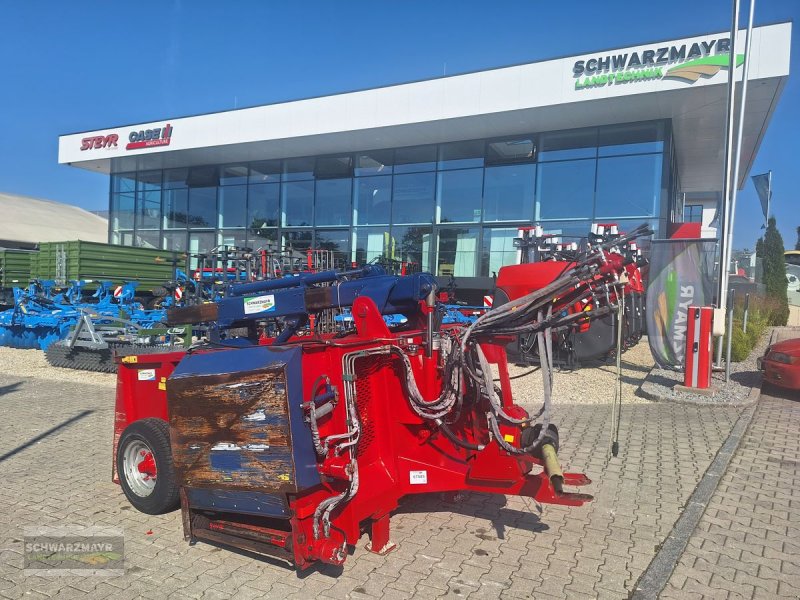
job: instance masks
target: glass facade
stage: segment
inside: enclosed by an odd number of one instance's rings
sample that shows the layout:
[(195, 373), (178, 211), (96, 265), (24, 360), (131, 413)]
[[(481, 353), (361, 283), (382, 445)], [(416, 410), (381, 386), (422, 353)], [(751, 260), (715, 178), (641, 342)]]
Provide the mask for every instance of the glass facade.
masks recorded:
[(623, 230), (647, 221), (660, 232), (672, 208), (674, 168), (668, 120), (608, 126), (333, 155), (113, 174), (111, 182), (111, 242), (200, 253), (222, 243), (257, 247), (287, 244), (298, 250), (313, 247), (333, 250), (341, 266), (383, 257), (409, 262), (440, 276), (487, 278), (517, 258), (512, 244), (520, 226), (540, 222), (548, 232), (585, 238), (593, 221), (617, 222)]

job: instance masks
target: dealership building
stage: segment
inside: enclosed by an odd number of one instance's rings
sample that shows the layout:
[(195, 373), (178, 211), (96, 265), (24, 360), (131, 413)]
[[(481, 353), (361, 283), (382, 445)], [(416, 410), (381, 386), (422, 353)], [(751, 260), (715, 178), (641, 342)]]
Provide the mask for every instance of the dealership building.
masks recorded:
[[(539, 222), (548, 233), (586, 237), (592, 222), (618, 223), (623, 230), (648, 221), (659, 237), (667, 237), (683, 222), (698, 222), (704, 236), (715, 237), (713, 220), (722, 185), (726, 89), (730, 46), (729, 33), (719, 32), (372, 89), (187, 117), (163, 117), (155, 121), (59, 136), (59, 163), (110, 175), (109, 242), (200, 253), (222, 244), (331, 249), (344, 266), (384, 257), (408, 262), (442, 277), (456, 276), (460, 290), (488, 290), (499, 267), (517, 261), (513, 241), (520, 227)], [(791, 23), (778, 23), (753, 29), (739, 182), (745, 182), (789, 74)], [(741, 31), (736, 50), (737, 77), (741, 81), (745, 34)]]

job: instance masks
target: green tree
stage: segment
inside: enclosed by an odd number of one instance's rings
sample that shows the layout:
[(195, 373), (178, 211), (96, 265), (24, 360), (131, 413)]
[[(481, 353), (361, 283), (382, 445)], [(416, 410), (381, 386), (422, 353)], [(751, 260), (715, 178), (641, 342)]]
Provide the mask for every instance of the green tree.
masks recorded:
[(781, 326), (786, 325), (789, 314), (787, 291), (788, 284), (786, 276), (785, 250), (782, 237), (776, 226), (776, 221), (774, 217), (770, 217), (763, 244), (763, 267), (764, 281), (767, 297), (773, 299), (776, 307), (772, 312), (771, 324)]
[(764, 254), (764, 242), (763, 237), (757, 240), (755, 250), (757, 258), (762, 258), (763, 260)]
[(800, 251), (800, 226), (798, 226), (797, 229), (797, 241), (795, 246), (795, 250)]

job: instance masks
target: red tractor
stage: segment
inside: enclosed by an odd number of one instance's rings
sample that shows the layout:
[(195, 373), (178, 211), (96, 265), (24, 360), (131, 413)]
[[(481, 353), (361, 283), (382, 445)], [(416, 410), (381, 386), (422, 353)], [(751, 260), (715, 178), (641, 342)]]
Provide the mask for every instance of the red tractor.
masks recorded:
[[(625, 270), (624, 257), (600, 243), (533, 293), (518, 294), (470, 324), (442, 325), (435, 278), (427, 273), (393, 277), (374, 265), (348, 272), (329, 271), (276, 280), (231, 284), (219, 302), (174, 309), (169, 316), (171, 323), (206, 323), (210, 339), (184, 352), (119, 358), (114, 453), (114, 476), (135, 508), (153, 514), (181, 507), (186, 540), (203, 540), (284, 558), (301, 570), (315, 561), (341, 565), (364, 532), (370, 535), (369, 551), (383, 554), (392, 549), (389, 521), (401, 498), (410, 494), (470, 491), (532, 497), (539, 502), (578, 506), (592, 498), (566, 489), (591, 483), (585, 475), (561, 471), (557, 455), (559, 436), (551, 419), (552, 371), (550, 344), (554, 331), (610, 313)], [(504, 347), (520, 333), (535, 337), (543, 363), (544, 404), (531, 413), (514, 403)], [(312, 316), (338, 306), (351, 306), (355, 327), (335, 334), (296, 336)], [(228, 332), (258, 330), (269, 319), (280, 323), (278, 336), (261, 345), (255, 337), (236, 337)], [(408, 322), (390, 331), (382, 316), (403, 313)], [(574, 312), (587, 299), (595, 304), (592, 313)]]

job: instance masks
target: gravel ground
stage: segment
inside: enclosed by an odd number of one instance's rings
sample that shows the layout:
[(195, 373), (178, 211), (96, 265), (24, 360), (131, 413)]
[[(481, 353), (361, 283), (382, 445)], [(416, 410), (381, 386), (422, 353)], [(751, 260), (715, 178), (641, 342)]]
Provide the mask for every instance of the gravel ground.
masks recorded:
[[(556, 371), (554, 378), (553, 402), (561, 404), (611, 404), (614, 397), (616, 374), (616, 364), (596, 364), (573, 371)], [(654, 364), (649, 348), (647, 338), (643, 337), (639, 343), (622, 355), (622, 364), (623, 404), (640, 404), (649, 403), (647, 399), (635, 395), (635, 391), (642, 383)], [(512, 380), (512, 388), (516, 402), (525, 405), (537, 405), (541, 403), (543, 392), (541, 376), (537, 369), (531, 373), (533, 368), (510, 365), (509, 371), (511, 378), (529, 373), (531, 374)]]
[(43, 352), (35, 349), (17, 349), (5, 347), (0, 347), (0, 373), (13, 376), (42, 378), (54, 381), (74, 382), (98, 385), (114, 386), (117, 378), (114, 374), (83, 371), (53, 367), (46, 360)]
[[(576, 371), (556, 371), (554, 383), (554, 402), (566, 404), (610, 404), (613, 398), (615, 375), (615, 364), (585, 367)], [(43, 378), (48, 380), (114, 386), (116, 375), (52, 367), (45, 360), (44, 353), (38, 350), (24, 350), (0, 347), (0, 373), (8, 375)], [(653, 364), (646, 337), (638, 345), (624, 354), (622, 364), (623, 386), (623, 402), (628, 403), (645, 403), (649, 401), (635, 396), (634, 392), (641, 384)], [(541, 375), (536, 368), (510, 365), (509, 370), (512, 377), (524, 375), (511, 381), (515, 399), (520, 404), (539, 404), (542, 400)]]
[[(724, 372), (712, 372), (712, 384), (713, 394), (709, 396), (673, 390), (675, 384), (683, 384), (684, 376), (683, 372), (654, 368), (642, 384), (637, 393), (654, 400), (679, 401), (706, 404), (741, 404), (751, 401), (750, 394), (753, 388), (760, 387), (761, 381), (761, 374), (756, 365), (757, 358), (763, 356), (772, 334), (768, 331), (762, 337), (746, 360), (738, 363), (731, 363), (731, 374), (729, 382), (726, 386), (724, 379)], [(776, 333), (785, 328), (775, 328)]]
[[(556, 371), (552, 400), (566, 404), (609, 404), (614, 396), (614, 379), (615, 365), (588, 366), (576, 371)], [(66, 381), (98, 385), (114, 386), (116, 380), (115, 375), (108, 373), (96, 373), (51, 367), (40, 350), (22, 350), (0, 347), (0, 373), (25, 377), (37, 377), (54, 381)], [(645, 337), (640, 343), (622, 356), (623, 402), (643, 404), (648, 401), (633, 394), (654, 364)], [(523, 375), (512, 381), (515, 400), (520, 404), (539, 404), (542, 400), (542, 380), (537, 368), (509, 365), (509, 371), (512, 377)]]

